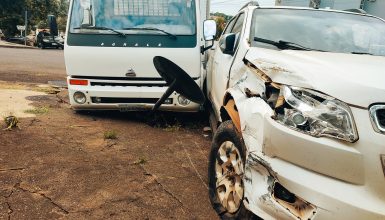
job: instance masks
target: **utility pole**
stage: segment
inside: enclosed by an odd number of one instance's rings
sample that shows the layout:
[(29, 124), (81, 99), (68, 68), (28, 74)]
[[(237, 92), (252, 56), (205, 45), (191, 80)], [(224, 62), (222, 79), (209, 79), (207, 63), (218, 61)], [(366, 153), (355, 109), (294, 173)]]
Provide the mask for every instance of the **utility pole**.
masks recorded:
[(29, 11), (25, 10), (25, 30), (24, 31), (25, 35), (24, 33), (25, 37), (25, 45), (27, 45), (27, 33), (28, 19), (28, 12)]

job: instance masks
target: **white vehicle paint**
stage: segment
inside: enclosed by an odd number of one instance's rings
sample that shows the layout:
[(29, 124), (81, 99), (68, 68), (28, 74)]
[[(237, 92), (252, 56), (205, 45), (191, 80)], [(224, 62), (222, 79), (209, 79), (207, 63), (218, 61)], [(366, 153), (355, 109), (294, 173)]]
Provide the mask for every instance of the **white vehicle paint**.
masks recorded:
[[(269, 15), (284, 16), (290, 14), (313, 13), (315, 17), (325, 12), (324, 19), (335, 16), (354, 16), (357, 20), (368, 19), (382, 27), (377, 30), (378, 38), (385, 29), (385, 21), (372, 16), (329, 10), (316, 10), (305, 8), (277, 7), (261, 7), (249, 5), (241, 10), (226, 29), (231, 29), (234, 22), (237, 26), (239, 15), (244, 15), (240, 21), (240, 28), (234, 32), (225, 30), (216, 48), (209, 58), (207, 92), (217, 119), (226, 125), (220, 126), (214, 138), (209, 167), (209, 172), (216, 169), (210, 176), (210, 194), (214, 207), (223, 218), (243, 218), (250, 217), (243, 213), (250, 212), (264, 219), (358, 219), (385, 219), (385, 109), (385, 87), (385, 39), (380, 39), (379, 43), (370, 47), (375, 55), (358, 53), (309, 51), (303, 50), (296, 45), (279, 48), (269, 44), (254, 41), (255, 34), (252, 28), (264, 26), (257, 14), (266, 18), (265, 22), (272, 21), (268, 27), (276, 34), (281, 32), (290, 33), (290, 29), (273, 30), (275, 25), (280, 28), (278, 18)], [(233, 137), (223, 136), (231, 129), (240, 134), (239, 140), (243, 143), (239, 148), (245, 150), (244, 171), (236, 167), (241, 156), (232, 150), (237, 143), (236, 138), (226, 157), (221, 156), (218, 147), (224, 141), (232, 141)], [(226, 39), (235, 36), (234, 52), (224, 52)], [(232, 191), (240, 186), (232, 179), (242, 177), (243, 190)], [(233, 212), (237, 198), (243, 198), (237, 212)], [(309, 32), (297, 33), (293, 39), (300, 39)], [(319, 37), (319, 46), (329, 40)], [(226, 200), (220, 200), (226, 191), (230, 192)], [(305, 25), (306, 18), (301, 18), (301, 25)], [(330, 119), (332, 115), (344, 116)], [(337, 40), (337, 46), (345, 43)], [(306, 42), (294, 41), (298, 44), (304, 43), (308, 47)], [(338, 121), (344, 124), (330, 125)], [(321, 132), (316, 126), (324, 126)], [(222, 163), (222, 168), (218, 172), (218, 165)], [(324, 31), (323, 26), (314, 26)], [(294, 119), (298, 114), (304, 117)], [(286, 21), (294, 18), (289, 16)], [(231, 124), (224, 121), (231, 120)]]
[[(181, 66), (195, 81), (202, 89), (206, 74), (204, 67), (207, 56), (201, 53), (201, 47), (206, 45), (203, 35), (203, 21), (207, 18), (208, 9), (206, 0), (170, 0), (148, 1), (118, 0), (71, 0), (65, 45), (65, 57), (68, 79), (70, 102), (73, 109), (78, 110), (98, 110), (118, 109), (123, 111), (151, 109), (155, 103), (167, 89), (167, 85), (157, 72), (153, 64), (153, 59), (156, 55), (165, 57)], [(201, 105), (187, 101), (175, 92), (160, 109), (174, 111), (198, 111)], [(77, 102), (74, 98), (74, 94), (78, 98)], [(115, 30), (105, 30), (111, 28)]]

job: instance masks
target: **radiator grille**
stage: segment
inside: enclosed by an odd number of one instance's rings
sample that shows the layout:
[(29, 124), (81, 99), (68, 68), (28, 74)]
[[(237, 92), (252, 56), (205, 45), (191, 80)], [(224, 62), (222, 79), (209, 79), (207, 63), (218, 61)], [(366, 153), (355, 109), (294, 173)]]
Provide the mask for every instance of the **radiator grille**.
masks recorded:
[[(91, 99), (93, 103), (108, 104), (135, 104), (139, 103), (150, 104), (155, 104), (158, 100), (158, 98), (120, 98), (102, 97), (91, 97)], [(168, 98), (164, 103), (165, 104), (173, 104), (173, 100), (172, 98)]]
[(91, 86), (110, 86), (117, 87), (115, 86), (127, 87), (131, 86), (140, 87), (164, 87), (168, 85), (165, 83), (125, 83), (107, 82), (90, 82)]

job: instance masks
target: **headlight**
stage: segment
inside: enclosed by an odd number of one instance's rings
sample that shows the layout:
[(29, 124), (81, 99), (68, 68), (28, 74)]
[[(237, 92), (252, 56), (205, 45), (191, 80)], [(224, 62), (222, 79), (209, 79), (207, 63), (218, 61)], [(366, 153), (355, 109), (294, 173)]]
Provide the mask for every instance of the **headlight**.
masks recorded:
[(178, 103), (183, 106), (186, 106), (190, 104), (192, 102), (190, 100), (181, 95), (178, 97)]
[(43, 39), (43, 42), (49, 42), (49, 40), (47, 39)]
[(336, 99), (312, 90), (286, 86), (282, 86), (281, 92), (287, 104), (276, 110), (276, 120), (285, 125), (291, 128), (308, 134), (317, 137), (321, 137), (323, 136), (336, 138), (350, 142), (354, 142), (358, 140), (358, 136), (353, 117), (349, 107), (344, 103)]
[(79, 104), (83, 104), (86, 103), (87, 99), (84, 93), (80, 92), (75, 92), (73, 96), (75, 102)]

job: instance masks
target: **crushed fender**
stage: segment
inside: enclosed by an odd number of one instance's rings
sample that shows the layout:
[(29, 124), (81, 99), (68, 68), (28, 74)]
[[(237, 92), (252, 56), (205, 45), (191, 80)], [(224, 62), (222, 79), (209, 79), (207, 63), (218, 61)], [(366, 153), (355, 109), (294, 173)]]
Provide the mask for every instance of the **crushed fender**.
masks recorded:
[(238, 131), (241, 132), (241, 125), (239, 116), (238, 111), (235, 105), (235, 103), (233, 99), (230, 99), (224, 107), (232, 120)]
[[(269, 205), (271, 209), (275, 210), (282, 214), (287, 213), (284, 215), (291, 215), (293, 219), (308, 220), (313, 218), (317, 212), (317, 207), (292, 193), (279, 183), (278, 175), (274, 172), (270, 164), (265, 160), (261, 157), (251, 152), (248, 157), (247, 164), (248, 167), (254, 170), (264, 177), (263, 179), (266, 181), (264, 186), (267, 187), (264, 194), (260, 196), (260, 202), (264, 203)], [(246, 176), (246, 181), (251, 181), (252, 178)]]

